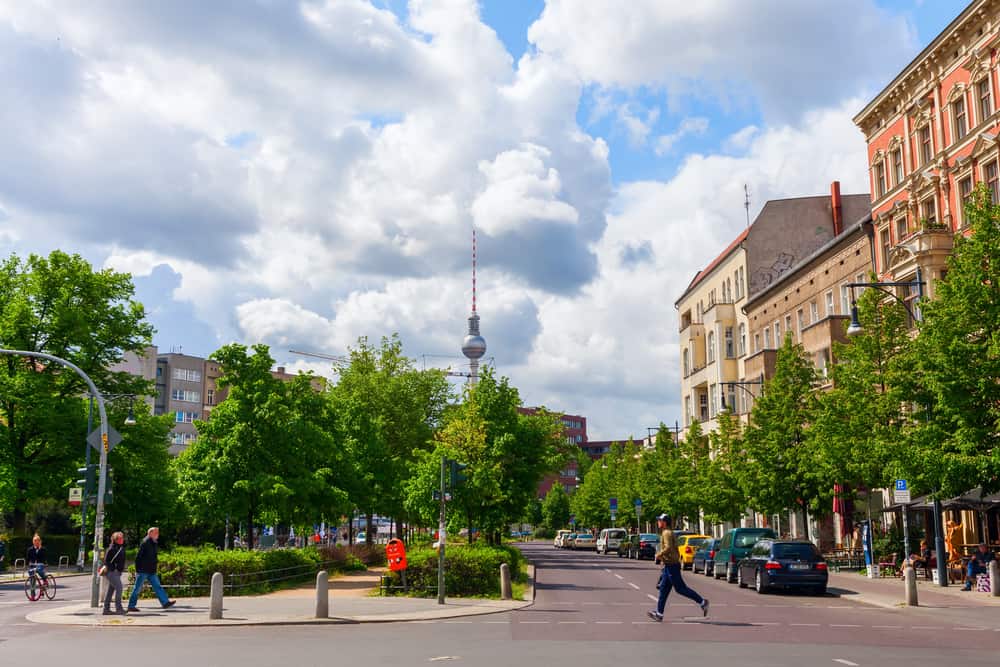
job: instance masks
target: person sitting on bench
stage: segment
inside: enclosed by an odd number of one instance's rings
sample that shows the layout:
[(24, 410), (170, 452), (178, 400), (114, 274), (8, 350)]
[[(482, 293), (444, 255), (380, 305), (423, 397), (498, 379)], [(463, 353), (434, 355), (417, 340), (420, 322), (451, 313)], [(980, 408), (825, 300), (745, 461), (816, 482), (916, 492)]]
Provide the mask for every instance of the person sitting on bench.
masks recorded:
[(971, 591), (977, 574), (985, 574), (988, 570), (988, 564), (994, 560), (994, 554), (989, 551), (985, 543), (980, 543), (976, 551), (970, 559), (967, 567), (965, 587), (961, 590), (967, 591)]

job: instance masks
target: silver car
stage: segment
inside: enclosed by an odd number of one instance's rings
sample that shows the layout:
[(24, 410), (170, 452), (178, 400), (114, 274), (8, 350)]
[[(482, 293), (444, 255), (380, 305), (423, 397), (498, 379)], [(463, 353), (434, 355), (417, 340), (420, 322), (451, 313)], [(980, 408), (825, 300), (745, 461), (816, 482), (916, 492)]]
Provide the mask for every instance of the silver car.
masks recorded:
[(620, 528), (607, 528), (602, 530), (597, 539), (596, 544), (596, 552), (599, 554), (607, 554), (609, 551), (617, 553), (622, 541), (628, 538), (625, 530)]

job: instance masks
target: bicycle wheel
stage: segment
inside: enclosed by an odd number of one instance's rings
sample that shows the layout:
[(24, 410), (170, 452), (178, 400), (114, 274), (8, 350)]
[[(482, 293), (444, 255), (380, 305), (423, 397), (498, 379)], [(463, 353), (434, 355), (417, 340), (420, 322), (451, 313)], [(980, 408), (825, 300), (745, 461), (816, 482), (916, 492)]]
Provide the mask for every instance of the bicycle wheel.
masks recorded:
[(55, 598), (57, 589), (56, 579), (52, 574), (48, 574), (46, 578), (46, 584), (43, 591), (47, 599), (51, 600)]
[(39, 599), (41, 592), (36, 580), (35, 576), (30, 576), (25, 579), (24, 585), (25, 593), (28, 600), (33, 602)]

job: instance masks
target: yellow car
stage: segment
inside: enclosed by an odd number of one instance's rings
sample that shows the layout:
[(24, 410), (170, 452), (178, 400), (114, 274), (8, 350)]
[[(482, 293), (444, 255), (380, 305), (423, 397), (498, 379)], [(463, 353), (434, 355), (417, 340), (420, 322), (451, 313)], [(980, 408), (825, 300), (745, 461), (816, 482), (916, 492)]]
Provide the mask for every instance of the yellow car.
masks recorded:
[(706, 541), (712, 539), (711, 536), (703, 535), (689, 535), (678, 536), (678, 548), (681, 561), (682, 569), (690, 569), (693, 561), (695, 552)]

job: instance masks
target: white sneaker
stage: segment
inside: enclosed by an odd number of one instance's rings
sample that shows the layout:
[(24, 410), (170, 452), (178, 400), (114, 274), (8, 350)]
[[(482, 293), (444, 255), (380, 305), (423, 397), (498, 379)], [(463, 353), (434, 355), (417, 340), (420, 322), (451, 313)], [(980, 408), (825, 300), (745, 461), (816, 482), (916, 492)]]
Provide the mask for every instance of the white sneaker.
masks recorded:
[(703, 612), (703, 617), (707, 617), (707, 616), (709, 609), (709, 605), (710, 603), (708, 599), (703, 599), (703, 601), (700, 606)]
[(655, 610), (650, 610), (647, 614), (651, 619), (657, 622), (662, 622), (664, 616)]

